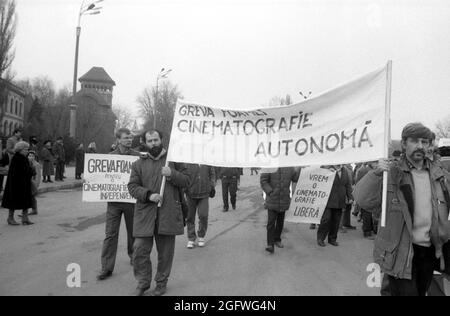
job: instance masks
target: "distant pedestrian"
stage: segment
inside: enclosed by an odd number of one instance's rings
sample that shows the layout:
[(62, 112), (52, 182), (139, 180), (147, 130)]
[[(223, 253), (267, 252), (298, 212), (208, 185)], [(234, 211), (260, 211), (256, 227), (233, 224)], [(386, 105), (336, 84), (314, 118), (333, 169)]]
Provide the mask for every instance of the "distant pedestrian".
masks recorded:
[(3, 142), (0, 138), (0, 192), (4, 191), (3, 190), (4, 177), (8, 175), (8, 172), (10, 160), (9, 156), (6, 150), (3, 145)]
[[(363, 224), (362, 226), (363, 234), (364, 238), (374, 241), (377, 230), (378, 223), (376, 214), (379, 214), (381, 210), (377, 209), (373, 210), (367, 210), (360, 208), (361, 215)], [(356, 176), (356, 184), (368, 173), (376, 169), (377, 167), (377, 162), (367, 162), (365, 166), (359, 169)]]
[(43, 183), (53, 183), (52, 179), (51, 181), (51, 176), (53, 176), (55, 172), (54, 169), (54, 163), (55, 161), (52, 150), (52, 143), (49, 139), (44, 142), (44, 146), (41, 152), (41, 153), (40, 157), (43, 165), (42, 168)]
[[(341, 223), (341, 228), (344, 233), (348, 230), (356, 230), (356, 227), (351, 225), (351, 212), (353, 205), (353, 201), (346, 197), (345, 207), (343, 210), (342, 218)], [(355, 183), (355, 180), (352, 166), (348, 164), (342, 166), (342, 172), (346, 172), (347, 176), (350, 180), (352, 187)]]
[(38, 144), (39, 142), (37, 138), (38, 137), (32, 136), (29, 139), (30, 148), (29, 151), (31, 151), (35, 153), (35, 160), (38, 161), (39, 161), (38, 152)]
[(31, 215), (37, 215), (38, 213), (38, 209), (36, 196), (38, 195), (38, 191), (41, 181), (41, 166), (37, 160), (36, 159), (36, 153), (33, 151), (29, 151), (28, 156), (27, 156), (31, 166), (32, 166), (34, 175), (32, 178), (32, 212), (28, 214)]
[(230, 195), (231, 205), (233, 210), (236, 209), (237, 189), (238, 184), (238, 180), (240, 176), (240, 168), (220, 168), (220, 177), (222, 181), (222, 188), (223, 208), (223, 212), (227, 212), (229, 209), (229, 197)]
[[(195, 247), (195, 243), (198, 237), (198, 246), (200, 247), (204, 247), (206, 242), (205, 239), (208, 226), (209, 202), (209, 198), (214, 197), (215, 193), (215, 172), (214, 167), (204, 165), (192, 164), (187, 164), (187, 169), (190, 176), (190, 185), (186, 192), (188, 209), (187, 224), (187, 229), (188, 239), (187, 248), (191, 249)], [(196, 233), (195, 221), (197, 212), (198, 212), (199, 223), (198, 228), (198, 236)]]
[(259, 173), (260, 168), (251, 168), (251, 176), (255, 175), (253, 174), (258, 175)]
[(65, 151), (64, 147), (63, 138), (59, 137), (53, 146), (53, 154), (55, 158), (56, 168), (55, 177), (55, 181), (64, 181), (64, 176), (65, 158)]
[(84, 161), (85, 153), (84, 146), (81, 142), (81, 144), (79, 144), (75, 152), (75, 160), (76, 164), (75, 171), (75, 179), (81, 180), (81, 176), (84, 172)]
[(10, 160), (10, 162), (15, 153), (14, 151), (16, 143), (22, 140), (22, 130), (20, 129), (16, 129), (13, 131), (13, 135), (7, 140), (6, 150), (9, 155)]
[(339, 245), (337, 241), (338, 233), (343, 211), (346, 206), (346, 201), (353, 203), (353, 199), (351, 181), (349, 174), (345, 171), (341, 165), (332, 165), (323, 167), (336, 172), (335, 178), (330, 193), (327, 205), (321, 220), (317, 233), (317, 242), (320, 247), (326, 247), (325, 240), (328, 236), (328, 243), (334, 246), (338, 246)]
[(27, 142), (20, 141), (16, 143), (14, 150), (15, 153), (11, 161), (10, 165), (2, 202), (2, 207), (9, 209), (8, 224), (15, 226), (20, 225), (15, 221), (14, 214), (15, 210), (22, 210), (22, 225), (30, 225), (34, 224), (28, 219), (28, 209), (33, 207), (32, 196), (32, 178), (34, 175), (34, 171), (27, 157), (29, 146)]
[(89, 145), (87, 151), (85, 152), (89, 154), (93, 154), (97, 153), (96, 143), (95, 142), (91, 142)]
[(289, 167), (287, 168), (278, 168), (277, 172), (269, 173), (262, 173), (260, 177), (260, 183), (261, 187), (266, 194), (265, 207), (268, 211), (267, 236), (267, 245), (266, 250), (270, 253), (274, 253), (274, 247), (283, 248), (284, 246), (281, 239), (281, 235), (284, 225), (285, 213), (289, 208), (291, 200), (290, 193), (291, 185), (297, 182), (299, 177), (299, 173), (294, 167)]

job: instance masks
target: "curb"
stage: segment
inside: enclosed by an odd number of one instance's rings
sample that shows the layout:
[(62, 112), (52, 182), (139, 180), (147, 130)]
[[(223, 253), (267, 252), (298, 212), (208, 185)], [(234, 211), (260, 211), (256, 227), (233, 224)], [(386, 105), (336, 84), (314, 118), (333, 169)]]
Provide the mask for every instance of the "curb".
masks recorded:
[(38, 194), (52, 192), (60, 190), (64, 190), (77, 188), (82, 187), (83, 183), (84, 182), (77, 182), (75, 183), (65, 184), (43, 188), (39, 188), (38, 190)]

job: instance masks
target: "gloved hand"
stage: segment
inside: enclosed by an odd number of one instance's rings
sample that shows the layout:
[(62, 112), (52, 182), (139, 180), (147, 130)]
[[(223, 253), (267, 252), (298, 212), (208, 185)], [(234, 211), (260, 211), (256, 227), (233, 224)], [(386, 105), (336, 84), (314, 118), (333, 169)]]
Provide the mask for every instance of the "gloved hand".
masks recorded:
[(210, 198), (214, 198), (216, 194), (215, 188), (212, 188), (210, 194)]

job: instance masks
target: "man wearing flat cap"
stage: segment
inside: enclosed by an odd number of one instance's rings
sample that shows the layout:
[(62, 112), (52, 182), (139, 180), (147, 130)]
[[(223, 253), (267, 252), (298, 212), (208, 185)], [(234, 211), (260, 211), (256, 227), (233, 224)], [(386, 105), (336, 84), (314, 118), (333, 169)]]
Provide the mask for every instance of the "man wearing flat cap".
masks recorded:
[(425, 296), (431, 284), (434, 270), (450, 273), (450, 230), (449, 211), (450, 199), (449, 195), (450, 187), (450, 175), (438, 164), (431, 161), (427, 155), (432, 139), (432, 131), (420, 123), (410, 123), (403, 128), (402, 135), (402, 145), (403, 155), (399, 161), (390, 162), (386, 159), (380, 159), (377, 168), (366, 175), (356, 185), (354, 196), (358, 204), (363, 208), (369, 210), (381, 210), (383, 172), (388, 171), (386, 226), (380, 228), (375, 242), (374, 255), (375, 262), (379, 264), (389, 281), (389, 291), (392, 296)]

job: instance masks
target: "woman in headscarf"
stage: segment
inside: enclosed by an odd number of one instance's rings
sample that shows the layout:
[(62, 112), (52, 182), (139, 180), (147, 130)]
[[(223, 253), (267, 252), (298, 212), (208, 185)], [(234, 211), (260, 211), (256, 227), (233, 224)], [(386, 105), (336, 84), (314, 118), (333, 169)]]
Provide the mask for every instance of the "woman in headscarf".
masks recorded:
[(22, 225), (32, 225), (33, 223), (29, 221), (28, 214), (28, 209), (33, 207), (32, 196), (32, 179), (35, 173), (27, 157), (30, 145), (26, 142), (20, 141), (15, 145), (14, 150), (15, 154), (12, 158), (10, 165), (2, 203), (2, 207), (9, 209), (8, 224), (14, 226), (19, 225), (14, 218), (14, 213), (16, 209), (22, 210)]

